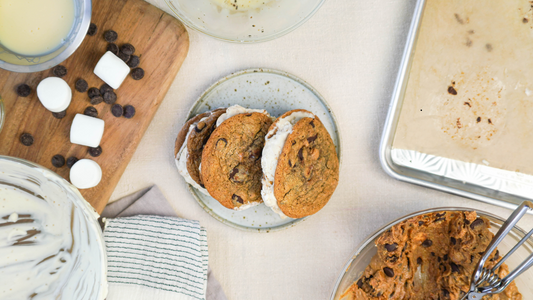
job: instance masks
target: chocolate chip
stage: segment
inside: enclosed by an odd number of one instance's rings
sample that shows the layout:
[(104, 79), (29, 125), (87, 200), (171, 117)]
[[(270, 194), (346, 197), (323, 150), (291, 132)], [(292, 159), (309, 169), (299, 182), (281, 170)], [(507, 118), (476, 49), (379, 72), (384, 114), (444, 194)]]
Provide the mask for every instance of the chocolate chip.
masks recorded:
[(99, 90), (101, 95), (103, 95), (107, 92), (112, 92), (114, 91), (113, 88), (111, 88), (107, 83), (103, 83), (105, 84), (102, 84)]
[(423, 221), (419, 221), (418, 224), (420, 226), (421, 226), (425, 223)]
[(95, 148), (89, 148), (88, 153), (93, 157), (97, 157), (101, 155), (102, 154), (102, 150), (101, 146), (99, 146)]
[(314, 120), (313, 120), (309, 123), (314, 129), (315, 127)]
[(112, 91), (108, 91), (103, 95), (103, 99), (106, 104), (113, 104), (115, 103), (117, 99), (117, 95)]
[(446, 253), (443, 257), (443, 260), (446, 261), (447, 261), (449, 257), (448, 256)]
[(237, 167), (233, 168), (233, 169), (229, 176), (230, 180), (234, 181), (235, 182), (241, 182), (236, 180), (235, 180), (234, 176), (239, 173), (239, 169)]
[(398, 245), (397, 243), (392, 243), (394, 244), (385, 244), (384, 246), (388, 252), (392, 252), (396, 250)]
[(88, 95), (90, 99), (91, 97), (91, 99), (98, 96), (101, 96), (100, 90), (99, 89), (95, 87), (92, 87), (88, 89)]
[(17, 87), (16, 91), (17, 95), (21, 97), (26, 97), (30, 95), (32, 90), (27, 84), (21, 84)]
[(93, 117), (98, 117), (98, 113), (97, 109), (91, 106), (90, 106), (85, 109), (84, 114), (85, 115)]
[(111, 109), (112, 116), (119, 117), (123, 116), (123, 107), (119, 104), (114, 104)]
[(139, 66), (140, 62), (140, 58), (138, 56), (134, 55), (132, 55), (127, 63), (127, 65), (131, 68), (135, 68)]
[(452, 272), (459, 273), (460, 271), (459, 267), (458, 266), (458, 265), (453, 262), (450, 263), (450, 264), (452, 271)]
[(311, 143), (317, 139), (318, 135), (317, 133), (315, 136), (312, 136), (308, 138), (307, 139), (308, 142)]
[(492, 122), (490, 118), (488, 120), (488, 124), (492, 124)]
[(122, 108), (124, 109), (124, 113), (123, 115), (125, 118), (129, 119), (133, 118), (136, 112), (135, 108), (131, 105), (126, 105)]
[(119, 54), (119, 50), (118, 46), (114, 43), (109, 43), (107, 47), (106, 51), (112, 52), (114, 55), (118, 56)]
[(66, 164), (68, 168), (72, 168), (72, 167), (78, 160), (79, 159), (73, 156), (72, 156), (70, 157), (66, 160)]
[(476, 121), (477, 121), (478, 124), (481, 120), (481, 117), (477, 117)]
[(470, 224), (471, 229), (473, 229), (473, 230), (477, 227), (484, 224), (484, 221), (480, 218), (477, 219)]
[(88, 29), (87, 34), (88, 35), (90, 36), (94, 36), (97, 32), (97, 28), (96, 24), (92, 23), (91, 23)]
[(58, 154), (53, 156), (51, 161), (53, 166), (57, 168), (60, 168), (64, 166), (65, 164), (65, 159), (63, 155)]
[(422, 246), (427, 248), (428, 247), (432, 246), (433, 242), (431, 241), (433, 240), (427, 239), (422, 243)]
[(291, 168), (293, 166), (291, 161), (289, 158), (288, 163)]
[(444, 289), (442, 289), (442, 293), (444, 297), (449, 297), (450, 294), (448, 290)]
[(429, 253), (431, 254), (431, 256), (435, 257), (437, 255), (433, 252)]
[(145, 73), (143, 69), (141, 68), (134, 68), (131, 72), (131, 77), (135, 80), (139, 80), (143, 78)]
[(31, 146), (33, 144), (34, 140), (33, 136), (31, 134), (27, 133), (22, 133), (20, 137), (20, 141), (23, 145), (27, 146)]
[(116, 41), (118, 37), (118, 35), (115, 31), (111, 30), (109, 30), (104, 33), (104, 38), (107, 42), (112, 43)]
[(448, 93), (452, 95), (457, 95), (457, 92), (453, 86), (449, 86), (448, 89)]
[(66, 110), (65, 110), (61, 112), (52, 112), (52, 115), (55, 117), (53, 118), (60, 119), (61, 119), (65, 117), (66, 115)]
[(131, 56), (124, 53), (123, 52), (119, 52), (119, 54), (117, 56), (126, 63), (130, 60)]
[(236, 201), (242, 204), (244, 203), (243, 199), (239, 196), (235, 194), (232, 195), (232, 200)]
[(297, 153), (299, 159), (303, 161), (304, 157), (303, 156), (303, 147), (298, 151), (298, 155)]
[(61, 66), (63, 65), (59, 65), (55, 67), (52, 70), (53, 75), (61, 78), (62, 77), (66, 76), (68, 72), (66, 68), (67, 67)]
[(195, 127), (195, 131), (199, 133), (200, 132), (204, 129), (206, 125), (205, 122), (202, 122), (198, 123)]
[(417, 260), (417, 264), (420, 265), (421, 265), (423, 261), (421, 257), (418, 257)]
[(135, 50), (134, 46), (128, 43), (125, 44), (120, 47), (120, 52), (132, 56), (135, 51)]
[(399, 258), (395, 255), (389, 257), (387, 257), (387, 260), (392, 263), (395, 263), (398, 259)]
[(357, 282), (357, 286), (360, 288), (364, 287), (363, 286), (363, 282), (362, 279), (359, 279)]
[(494, 260), (498, 260), (500, 258), (499, 251), (500, 250), (496, 250), (494, 257)]
[(390, 277), (394, 277), (394, 273), (393, 269), (392, 269), (388, 267), (384, 267), (383, 270), (386, 276)]
[(83, 93), (88, 91), (88, 83), (83, 79), (78, 79), (75, 84), (75, 89), (79, 92)]
[(446, 212), (442, 212), (444, 213), (437, 213), (436, 216), (437, 218), (445, 216)]
[(91, 104), (94, 105), (100, 104), (104, 100), (102, 96), (98, 96), (91, 98), (90, 101)]
[(221, 139), (217, 140), (216, 145), (217, 148), (219, 145), (219, 144), (224, 143), (224, 146), (222, 147), (226, 147), (227, 145), (227, 140), (224, 138), (219, 138)]
[(451, 238), (451, 243), (454, 245), (456, 245), (457, 241), (456, 238), (452, 237)]

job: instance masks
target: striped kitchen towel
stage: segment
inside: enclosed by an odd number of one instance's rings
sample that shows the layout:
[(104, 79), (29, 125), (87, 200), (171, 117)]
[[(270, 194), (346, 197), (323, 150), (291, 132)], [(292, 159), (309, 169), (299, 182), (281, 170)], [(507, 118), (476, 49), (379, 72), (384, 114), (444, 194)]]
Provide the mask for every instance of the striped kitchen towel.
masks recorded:
[(106, 300), (121, 299), (135, 300), (140, 299), (177, 300), (206, 299), (207, 274), (208, 270), (208, 251), (206, 230), (200, 226), (199, 222), (172, 217), (165, 217), (146, 215), (140, 215), (129, 217), (108, 219), (104, 235), (107, 250), (109, 294)]

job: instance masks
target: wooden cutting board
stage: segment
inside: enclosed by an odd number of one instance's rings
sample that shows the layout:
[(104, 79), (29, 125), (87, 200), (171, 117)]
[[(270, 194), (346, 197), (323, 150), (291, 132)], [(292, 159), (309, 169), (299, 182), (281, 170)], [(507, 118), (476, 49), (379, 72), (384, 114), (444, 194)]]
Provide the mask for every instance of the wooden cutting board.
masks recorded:
[[(51, 165), (53, 155), (60, 154), (67, 158), (71, 156), (94, 159), (101, 167), (103, 172), (102, 181), (97, 187), (80, 191), (86, 200), (90, 202), (99, 213), (103, 210), (140, 141), (181, 66), (188, 52), (189, 42), (187, 31), (179, 21), (155, 7), (141, 0), (93, 0), (92, 22), (98, 26), (97, 35), (86, 37), (80, 47), (71, 57), (61, 64), (68, 69), (68, 73), (64, 78), (73, 90), (73, 97), (65, 118), (59, 120), (43, 107), (36, 95), (36, 87), (42, 79), (53, 76), (51, 70), (28, 74), (12, 73), (0, 69), (0, 94), (4, 101), (6, 112), (6, 122), (0, 134), (0, 155), (8, 155), (30, 160), (50, 169), (68, 180), (69, 167), (56, 168)], [(125, 43), (130, 43), (136, 47), (135, 55), (140, 56), (140, 67), (145, 70), (145, 78), (136, 82), (129, 75), (119, 89), (115, 91), (118, 97), (117, 103), (124, 105), (130, 104), (136, 108), (136, 115), (131, 119), (113, 117), (110, 111), (111, 105), (103, 103), (94, 106), (98, 111), (98, 117), (105, 121), (105, 130), (101, 145), (103, 152), (99, 157), (94, 158), (89, 155), (87, 147), (71, 144), (69, 140), (70, 127), (75, 114), (84, 112), (86, 107), (91, 106), (87, 93), (79, 93), (73, 88), (77, 79), (82, 78), (86, 80), (90, 87), (100, 87), (104, 82), (92, 73), (96, 63), (105, 52), (108, 44), (103, 37), (104, 31), (112, 29), (118, 33), (118, 39), (115, 43), (119, 46)], [(26, 83), (33, 89), (29, 97), (18, 97), (15, 88), (22, 83)], [(34, 144), (28, 147), (21, 144), (18, 137), (25, 132), (32, 134), (34, 138)]]

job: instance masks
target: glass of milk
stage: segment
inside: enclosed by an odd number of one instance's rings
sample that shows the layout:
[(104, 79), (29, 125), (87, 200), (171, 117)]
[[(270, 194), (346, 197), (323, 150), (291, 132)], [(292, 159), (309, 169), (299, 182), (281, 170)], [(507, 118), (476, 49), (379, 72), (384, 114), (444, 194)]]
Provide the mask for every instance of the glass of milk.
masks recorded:
[(91, 20), (91, 0), (0, 0), (0, 68), (16, 72), (35, 72), (48, 69), (60, 63), (70, 56), (79, 46), (86, 35)]
[(325, 0), (164, 0), (179, 19), (188, 26), (210, 36), (230, 42), (247, 43), (261, 42), (277, 38), (293, 30), (305, 22), (318, 10)]

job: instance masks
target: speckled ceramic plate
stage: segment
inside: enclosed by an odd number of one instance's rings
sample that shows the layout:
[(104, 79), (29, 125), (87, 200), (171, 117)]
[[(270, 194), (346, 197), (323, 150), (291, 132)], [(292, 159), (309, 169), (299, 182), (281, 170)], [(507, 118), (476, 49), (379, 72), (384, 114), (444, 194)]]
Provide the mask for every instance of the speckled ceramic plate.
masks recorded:
[[(227, 107), (237, 104), (244, 107), (266, 109), (272, 115), (277, 117), (290, 110), (297, 109), (305, 109), (311, 111), (319, 117), (332, 137), (340, 162), (341, 158), (341, 140), (335, 117), (326, 101), (314, 88), (302, 80), (285, 72), (266, 69), (250, 69), (235, 73), (221, 79), (204, 92), (191, 108), (188, 115), (188, 119), (198, 114), (221, 107)], [(268, 207), (262, 204), (243, 211), (236, 211), (225, 208), (216, 200), (203, 194), (190, 185), (189, 190), (198, 203), (214, 218), (229, 226), (247, 231), (262, 232), (269, 232), (291, 227), (307, 218), (297, 219), (282, 219)]]

